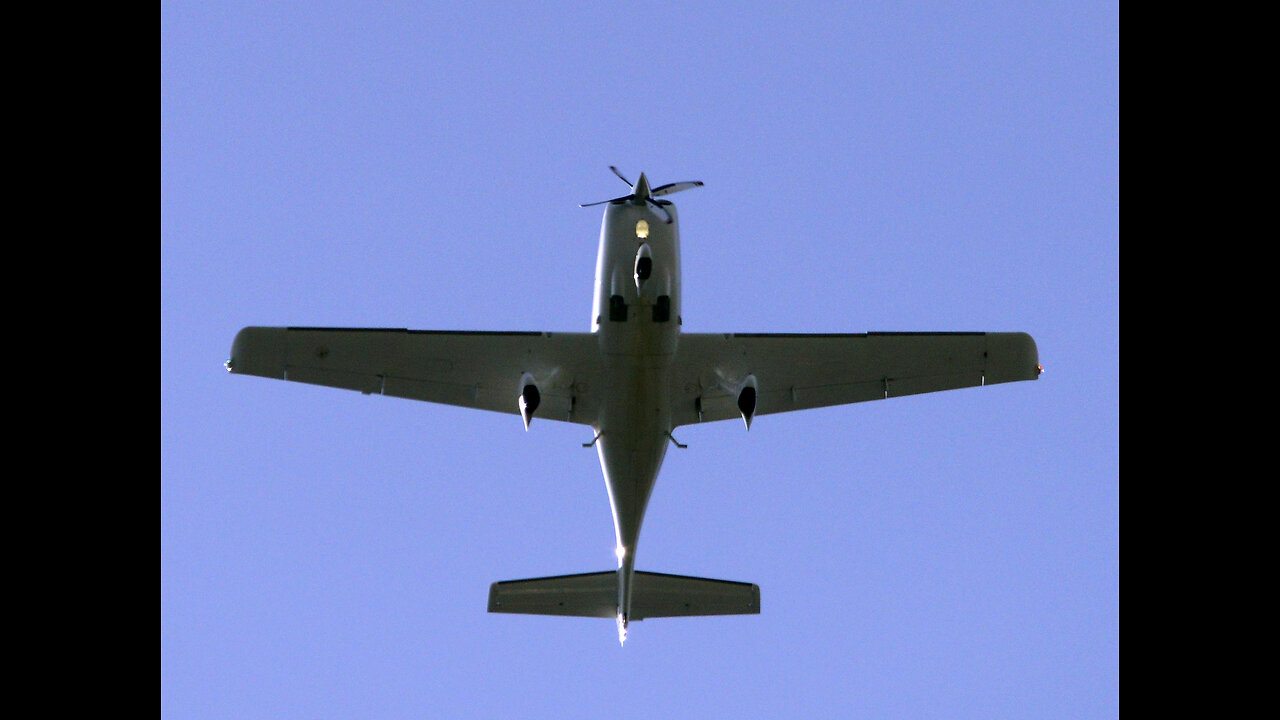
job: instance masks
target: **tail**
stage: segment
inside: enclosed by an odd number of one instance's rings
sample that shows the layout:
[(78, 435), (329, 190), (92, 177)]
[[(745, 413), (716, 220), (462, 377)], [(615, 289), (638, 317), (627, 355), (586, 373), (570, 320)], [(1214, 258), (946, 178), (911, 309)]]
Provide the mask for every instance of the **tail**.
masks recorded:
[[(609, 571), (492, 583), (489, 596), (488, 612), (611, 618), (620, 617), (618, 571)], [(757, 614), (761, 611), (759, 586), (748, 583), (647, 572), (635, 571), (631, 589), (629, 620), (661, 617)]]

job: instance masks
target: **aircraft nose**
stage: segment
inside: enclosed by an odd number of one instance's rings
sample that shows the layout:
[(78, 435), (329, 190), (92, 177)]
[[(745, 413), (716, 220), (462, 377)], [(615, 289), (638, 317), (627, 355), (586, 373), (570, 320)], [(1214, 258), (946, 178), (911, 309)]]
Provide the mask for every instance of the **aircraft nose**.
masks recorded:
[(645, 174), (641, 172), (633, 191), (637, 199), (644, 200), (650, 196), (650, 187)]

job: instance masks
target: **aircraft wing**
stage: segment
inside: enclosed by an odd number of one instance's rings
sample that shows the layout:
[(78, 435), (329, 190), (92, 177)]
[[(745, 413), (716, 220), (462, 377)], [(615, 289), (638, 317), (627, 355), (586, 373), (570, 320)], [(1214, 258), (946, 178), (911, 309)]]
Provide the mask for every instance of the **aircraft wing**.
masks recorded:
[(590, 360), (598, 356), (597, 337), (586, 333), (426, 331), (399, 329), (248, 327), (237, 333), (227, 365), (230, 372), (293, 381), (519, 415), (518, 401), (525, 372), (534, 377), (542, 398), (535, 417), (574, 422), (581, 416), (588, 424), (595, 416), (596, 367)]
[(749, 375), (756, 380), (756, 415), (768, 414), (990, 384), (1036, 379), (1040, 372), (1035, 341), (1026, 333), (868, 333), (864, 334), (689, 334), (681, 335), (672, 375), (673, 426), (740, 417), (736, 396)]

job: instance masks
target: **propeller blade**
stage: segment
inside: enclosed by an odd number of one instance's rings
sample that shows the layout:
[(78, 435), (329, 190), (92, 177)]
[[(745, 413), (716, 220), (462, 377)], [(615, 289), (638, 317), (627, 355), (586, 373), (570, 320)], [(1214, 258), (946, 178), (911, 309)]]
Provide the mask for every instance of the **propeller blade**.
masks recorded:
[(666, 184), (652, 189), (649, 193), (653, 196), (659, 196), (668, 195), (685, 190), (703, 186), (705, 184), (700, 181), (688, 181)]
[(629, 200), (633, 197), (631, 195), (627, 195), (607, 200), (589, 203), (581, 204), (578, 206), (583, 208), (621, 201)]
[(609, 169), (620, 179), (630, 187), (634, 185), (614, 166), (609, 166)]
[(662, 202), (650, 198), (647, 202), (662, 212), (662, 213), (666, 218), (665, 224), (671, 224), (673, 220), (670, 214), (663, 205)]
[(630, 182), (616, 167), (611, 165), (609, 169), (633, 190), (631, 194), (607, 200), (582, 204), (578, 206), (583, 208), (625, 201), (641, 202), (642, 196), (645, 203), (657, 208), (665, 217), (667, 224), (671, 224), (673, 219), (669, 211), (664, 207), (669, 201), (656, 200), (657, 197), (671, 194), (685, 190), (703, 186), (703, 181), (689, 181), (665, 184), (656, 188), (648, 189), (643, 172), (640, 181), (646, 187), (638, 187)]

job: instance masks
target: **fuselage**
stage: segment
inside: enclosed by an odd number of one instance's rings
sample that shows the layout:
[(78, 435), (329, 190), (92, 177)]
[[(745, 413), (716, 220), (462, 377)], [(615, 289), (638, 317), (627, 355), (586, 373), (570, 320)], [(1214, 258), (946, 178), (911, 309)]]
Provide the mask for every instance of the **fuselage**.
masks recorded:
[(648, 501), (670, 442), (671, 412), (668, 387), (670, 368), (680, 338), (680, 278), (678, 220), (673, 205), (663, 205), (666, 215), (644, 202), (624, 201), (607, 205), (603, 220), (598, 254), (591, 329), (596, 333), (604, 366), (605, 398), (596, 423), (597, 448), (608, 491), (615, 527), (619, 568), (619, 626), (624, 631), (629, 614), (635, 550)]

